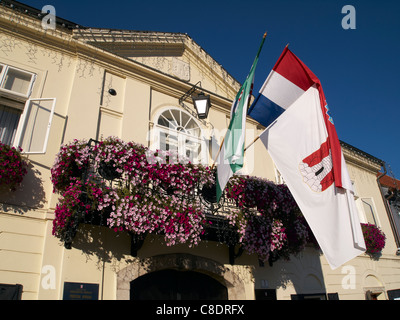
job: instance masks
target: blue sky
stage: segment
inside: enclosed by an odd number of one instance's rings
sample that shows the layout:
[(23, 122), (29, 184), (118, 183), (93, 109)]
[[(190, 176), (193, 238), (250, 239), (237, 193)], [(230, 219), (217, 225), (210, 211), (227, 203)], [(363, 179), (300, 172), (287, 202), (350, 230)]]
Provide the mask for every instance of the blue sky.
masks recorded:
[[(264, 32), (269, 31), (256, 71), (255, 91), (258, 91), (286, 44), (320, 79), (335, 123), (339, 138), (348, 143), (386, 162), (393, 171), (396, 178), (400, 180), (400, 105), (399, 101), (400, 53), (400, 1), (394, 0), (371, 1), (367, 0), (248, 0), (244, 1), (230, 0), (199, 1), (163, 0), (144, 1), (60, 0), (21, 0), (26, 4), (39, 8), (49, 3), (55, 7), (57, 16), (90, 27), (186, 33), (216, 60), (239, 82), (245, 81)], [(342, 19), (347, 15), (341, 13), (344, 5), (353, 5), (356, 11), (356, 29), (342, 29)]]

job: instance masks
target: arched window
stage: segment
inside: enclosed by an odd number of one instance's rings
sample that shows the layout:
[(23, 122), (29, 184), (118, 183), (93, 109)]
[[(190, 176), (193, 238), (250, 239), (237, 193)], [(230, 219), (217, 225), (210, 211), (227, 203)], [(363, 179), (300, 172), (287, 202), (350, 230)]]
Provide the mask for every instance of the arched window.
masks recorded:
[(163, 110), (155, 120), (155, 129), (154, 144), (155, 148), (160, 150), (177, 152), (181, 156), (187, 157), (191, 162), (196, 164), (200, 163), (207, 164), (205, 139), (203, 139), (201, 127), (194, 118), (183, 110), (170, 108), (172, 109)]

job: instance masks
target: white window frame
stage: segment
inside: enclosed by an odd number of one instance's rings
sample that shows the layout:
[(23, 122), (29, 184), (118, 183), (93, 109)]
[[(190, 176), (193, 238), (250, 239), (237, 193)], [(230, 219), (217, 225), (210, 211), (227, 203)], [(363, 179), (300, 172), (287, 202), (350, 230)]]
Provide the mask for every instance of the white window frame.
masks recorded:
[[(161, 150), (161, 142), (160, 135), (161, 133), (170, 134), (176, 136), (178, 140), (178, 144), (177, 149), (179, 154), (186, 156), (186, 152), (181, 152), (186, 150), (185, 144), (187, 139), (196, 143), (197, 141), (201, 146), (201, 150), (199, 155), (197, 161), (193, 162), (195, 164), (199, 164), (208, 165), (209, 160), (207, 156), (207, 146), (206, 139), (203, 133), (202, 127), (195, 117), (186, 111), (176, 107), (168, 107), (162, 109), (154, 115), (153, 142), (151, 148), (154, 151), (158, 149)], [(193, 120), (200, 130), (199, 138), (189, 133), (178, 131), (158, 124), (159, 119), (164, 112), (169, 110), (171, 111), (175, 110), (185, 114), (191, 119)], [(187, 124), (191, 121), (189, 120), (185, 123)], [(175, 116), (171, 113), (175, 120)]]
[[(24, 101), (29, 98), (32, 92), (34, 82), (35, 82), (36, 78), (36, 74), (28, 71), (1, 63), (0, 62), (0, 66), (2, 66), (3, 67), (0, 73), (0, 94), (20, 101)], [(7, 74), (9, 70), (14, 70), (30, 75), (31, 79), (26, 93), (25, 94), (17, 92), (7, 89), (3, 88), (4, 83), (6, 75)]]
[(358, 189), (355, 181), (353, 180), (351, 180), (352, 185), (354, 193), (353, 196), (354, 194), (354, 198), (356, 201), (359, 197)]
[(27, 116), (31, 107), (33, 102), (39, 101), (53, 101), (50, 112), (49, 119), (47, 126), (46, 133), (42, 149), (38, 151), (27, 151), (23, 150), (22, 153), (25, 154), (45, 154), (47, 150), (47, 147), (51, 126), (54, 114), (56, 102), (56, 98), (33, 98), (27, 100), (17, 128), (17, 130), (14, 142), (14, 147), (21, 147), (22, 134), (26, 128), (28, 118)]
[[(379, 227), (380, 227), (380, 223), (378, 214), (374, 200), (372, 197), (360, 197), (359, 199), (361, 207), (362, 207), (364, 215), (365, 222), (368, 223), (374, 223), (369, 221), (368, 220), (368, 216), (366, 212), (365, 211), (363, 203), (367, 204), (365, 205), (371, 206), (372, 212), (373, 217), (375, 221), (375, 225)], [(370, 200), (371, 203), (366, 202), (365, 200)]]

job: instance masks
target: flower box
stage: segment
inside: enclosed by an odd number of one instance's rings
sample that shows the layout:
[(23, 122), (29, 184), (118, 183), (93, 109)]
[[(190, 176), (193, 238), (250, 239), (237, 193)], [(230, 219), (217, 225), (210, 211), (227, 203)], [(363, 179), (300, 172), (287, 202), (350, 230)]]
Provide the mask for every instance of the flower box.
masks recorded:
[[(134, 142), (126, 142), (114, 137), (110, 137), (101, 142), (77, 140), (62, 146), (51, 169), (54, 192), (60, 193), (61, 197), (55, 211), (55, 218), (53, 224), (53, 234), (70, 246), (78, 224), (87, 223), (105, 225), (117, 232), (126, 231), (139, 240), (148, 234), (163, 235), (166, 245), (170, 246), (184, 243), (190, 246), (198, 245), (204, 239), (223, 242), (229, 245), (231, 262), (242, 253), (257, 254), (261, 260), (272, 262), (282, 258), (289, 259), (290, 255), (300, 253), (304, 248), (309, 238), (310, 231), (288, 188), (284, 185), (277, 185), (270, 181), (254, 177), (236, 176), (230, 180), (220, 203), (216, 202), (215, 173), (209, 167), (193, 164), (170, 152), (158, 151), (154, 152)], [(238, 253), (233, 252), (236, 246)], [(209, 214), (217, 214), (214, 218)]]
[(379, 255), (385, 246), (386, 238), (385, 234), (383, 232), (380, 228), (373, 224), (368, 223), (366, 224), (362, 223), (361, 225), (363, 233), (366, 246), (366, 253), (372, 256), (374, 256)]
[(22, 159), (21, 155), (22, 149), (16, 149), (7, 145), (0, 143), (0, 185), (11, 191), (16, 191), (22, 182), (24, 177), (27, 173), (27, 162)]

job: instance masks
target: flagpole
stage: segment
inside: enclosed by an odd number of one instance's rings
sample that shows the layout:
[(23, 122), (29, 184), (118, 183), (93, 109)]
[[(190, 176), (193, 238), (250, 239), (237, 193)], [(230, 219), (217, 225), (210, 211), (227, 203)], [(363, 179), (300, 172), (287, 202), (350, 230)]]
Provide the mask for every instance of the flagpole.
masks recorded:
[[(213, 170), (216, 164), (216, 162), (219, 156), (223, 146), (226, 137), (226, 133), (224, 137), (224, 138), (221, 144), (220, 145), (219, 150), (213, 162), (213, 166), (212, 164), (211, 170)], [(267, 36), (267, 32), (265, 32), (263, 36), (263, 39), (261, 44), (257, 53), (256, 60), (260, 53), (264, 43)], [(250, 97), (248, 101), (247, 109), (247, 111), (250, 105)], [(253, 64), (252, 69), (254, 65), (255, 64)], [(246, 151), (247, 147), (246, 149), (243, 151)]]
[(253, 142), (248, 145), (244, 150), (245, 153), (255, 142), (257, 142), (260, 138), (260, 136), (257, 136), (253, 141)]
[[(265, 40), (267, 36), (267, 31), (266, 31), (263, 36), (262, 44), (260, 46), (259, 50), (257, 54), (258, 57), (260, 53), (263, 46)], [(252, 90), (251, 89), (250, 96), (248, 101), (247, 112), (250, 106), (250, 103), (251, 99), (250, 99), (252, 94)], [(244, 157), (245, 153), (249, 146), (248, 147), (244, 149), (243, 154), (243, 160), (244, 162)], [(256, 142), (260, 137), (259, 135), (253, 142), (250, 146)], [(245, 131), (244, 142), (246, 139), (245, 140), (246, 134), (246, 132)]]
[[(244, 153), (245, 152), (254, 144), (260, 139), (260, 135), (256, 137), (253, 141), (254, 142), (252, 142), (244, 149)], [(287, 48), (289, 47), (289, 43), (284, 47)], [(266, 36), (266, 35), (267, 34), (263, 35)]]
[(212, 166), (211, 169), (212, 170), (214, 169), (215, 165), (220, 153), (225, 140), (226, 134), (221, 144), (220, 145), (219, 150), (216, 157), (215, 158)]

